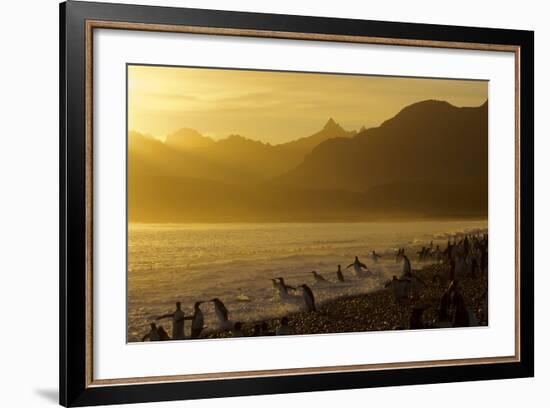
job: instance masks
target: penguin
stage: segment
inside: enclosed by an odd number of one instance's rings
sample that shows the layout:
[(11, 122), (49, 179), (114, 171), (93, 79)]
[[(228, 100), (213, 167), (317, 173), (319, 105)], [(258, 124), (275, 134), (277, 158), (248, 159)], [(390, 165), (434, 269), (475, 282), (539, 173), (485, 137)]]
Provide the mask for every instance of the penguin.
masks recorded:
[(424, 328), (423, 317), (423, 313), (426, 308), (420, 307), (414, 307), (412, 310), (409, 322), (409, 329), (422, 329)]
[(403, 255), (403, 261), (404, 259), (403, 267), (403, 271), (401, 279), (407, 281), (408, 283), (406, 287), (407, 296), (412, 297), (418, 296), (423, 289), (427, 287), (426, 283), (418, 277), (412, 274), (412, 269), (410, 261), (406, 255)]
[(276, 279), (278, 278), (272, 278), (269, 280), (271, 280), (273, 288), (278, 292), (279, 292), (279, 295), (282, 295), (284, 292), (284, 290), (282, 286), (278, 280)]
[(398, 248), (397, 252), (396, 250), (395, 262), (398, 263), (402, 258), (405, 254), (405, 249), (403, 248)]
[(382, 256), (378, 254), (377, 254), (375, 250), (373, 250), (371, 254), (371, 257), (375, 263), (377, 263), (379, 258), (383, 257)]
[(280, 326), (276, 329), (276, 335), (288, 335), (292, 334), (292, 330), (289, 325), (289, 321), (287, 317), (283, 317), (280, 322)]
[(438, 306), (437, 311), (436, 321), (434, 322), (434, 326), (439, 328), (450, 327), (452, 326), (452, 296), (456, 288), (456, 281), (452, 280), (447, 289), (443, 293), (440, 298)]
[(419, 255), (419, 261), (424, 261), (431, 257), (431, 250), (429, 247), (423, 246), (422, 246), (421, 250), (416, 253)]
[(195, 339), (199, 338), (204, 326), (204, 316), (200, 306), (203, 302), (199, 301), (194, 304), (194, 313), (192, 318), (191, 327), (191, 339)]
[(233, 322), (229, 321), (228, 316), (228, 311), (223, 302), (218, 298), (214, 298), (209, 301), (214, 302), (215, 312), (218, 319), (220, 328), (223, 330), (227, 330), (233, 327)]
[(403, 268), (402, 277), (408, 277), (412, 276), (412, 271), (411, 264), (409, 258), (405, 255), (403, 255), (403, 259), (404, 263), (403, 264)]
[(417, 252), (418, 257), (418, 261), (422, 261), (425, 253), (425, 247), (423, 246), (420, 251)]
[(403, 299), (407, 297), (408, 291), (408, 287), (410, 283), (407, 279), (399, 279), (394, 275), (392, 279), (385, 284), (385, 288), (391, 288), (393, 293), (394, 299), (398, 302)]
[(415, 275), (411, 275), (408, 279), (410, 283), (409, 286), (409, 296), (413, 298), (418, 297), (427, 286), (425, 282), (417, 276)]
[(233, 326), (233, 328), (231, 332), (232, 337), (236, 338), (239, 337), (244, 337), (244, 334), (242, 330), (242, 323), (240, 322), (236, 322)]
[(327, 283), (327, 280), (321, 275), (314, 270), (310, 272), (312, 273), (316, 283)]
[(478, 267), (478, 263), (475, 257), (474, 256), (471, 260), (470, 265), (470, 277), (472, 278), (476, 278), (479, 269)]
[(155, 323), (150, 323), (150, 331), (142, 337), (142, 342), (143, 342), (147, 339), (149, 339), (149, 341), (157, 341), (161, 340), (157, 327)]
[(347, 269), (353, 266), (355, 273), (357, 277), (361, 277), (365, 276), (365, 272), (363, 272), (363, 269), (367, 271), (368, 273), (368, 269), (366, 265), (360, 262), (357, 256), (355, 256), (355, 260), (345, 268)]
[(255, 337), (261, 336), (261, 325), (259, 324), (255, 324), (253, 330), (253, 332), (252, 336)]
[(482, 321), (486, 323), (488, 323), (488, 292), (486, 288), (481, 296), (480, 295), (479, 302), (481, 303), (481, 307), (479, 310), (481, 317)]
[(294, 290), (298, 290), (294, 287), (286, 284), (283, 277), (280, 277), (276, 279), (280, 280), (279, 281), (279, 283), (285, 294), (288, 294), (288, 291), (289, 289)]
[(467, 235), (464, 239), (463, 244), (463, 251), (465, 256), (469, 255), (470, 251), (470, 243)]
[(184, 323), (186, 319), (185, 315), (181, 308), (181, 302), (177, 301), (176, 304), (176, 309), (174, 312), (165, 314), (156, 318), (156, 320), (159, 320), (167, 318), (172, 318), (172, 339), (184, 339)]
[(442, 258), (442, 253), (439, 245), (436, 245), (436, 247), (434, 253), (435, 261), (436, 259), (437, 263), (440, 263)]
[(160, 340), (163, 341), (171, 340), (171, 338), (163, 327), (159, 325), (157, 330)]
[(464, 257), (465, 256), (457, 255), (454, 260), (454, 277), (460, 280), (461, 280), (466, 277), (467, 268), (466, 261)]
[(463, 296), (456, 290), (455, 290), (451, 297), (451, 303), (454, 309), (454, 313), (452, 323), (453, 327), (466, 327), (470, 326), (470, 314), (466, 306)]
[(341, 269), (341, 265), (338, 265), (338, 270), (336, 272), (337, 278), (339, 282), (345, 282), (344, 276), (342, 271)]
[(446, 249), (443, 252), (443, 254), (449, 261), (452, 257), (453, 252), (454, 248), (453, 245), (449, 239), (447, 243)]
[(280, 298), (283, 299), (290, 299), (294, 296), (288, 293), (289, 289), (295, 290), (297, 289), (285, 283), (283, 278), (273, 278), (275, 279), (271, 279), (273, 286), (277, 291)]
[(303, 292), (303, 296), (306, 307), (309, 312), (316, 311), (317, 311), (315, 304), (315, 301), (314, 296), (312, 290), (305, 284), (303, 284), (299, 286), (302, 288)]
[(276, 334), (274, 332), (269, 330), (268, 324), (265, 322), (264, 321), (261, 325), (260, 330), (260, 335), (263, 336), (272, 336)]
[(450, 264), (448, 280), (451, 282), (455, 281), (455, 262), (453, 258), (450, 259)]

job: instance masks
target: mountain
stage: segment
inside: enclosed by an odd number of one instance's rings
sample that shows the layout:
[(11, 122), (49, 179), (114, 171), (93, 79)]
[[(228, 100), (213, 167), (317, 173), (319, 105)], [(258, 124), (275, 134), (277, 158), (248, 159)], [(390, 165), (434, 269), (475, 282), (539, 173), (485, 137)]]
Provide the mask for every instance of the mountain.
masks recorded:
[(128, 163), (128, 209), (130, 222), (280, 222), (359, 221), (393, 219), (417, 219), (483, 217), (487, 215), (488, 175), (488, 103), (472, 108), (460, 108), (441, 101), (429, 100), (410, 105), (376, 128), (364, 129), (356, 134), (344, 130), (333, 120), (329, 120), (322, 130), (308, 137), (280, 145), (273, 146), (235, 135), (216, 142), (190, 129), (184, 129), (167, 138), (166, 143), (138, 133), (129, 134)]
[(149, 146), (141, 149), (139, 160), (155, 161), (158, 168), (150, 170), (191, 179), (204, 179), (233, 184), (253, 185), (279, 176), (300, 164), (306, 155), (318, 144), (331, 138), (342, 137), (351, 137), (355, 132), (347, 132), (331, 118), (321, 131), (293, 142), (277, 145), (273, 145), (235, 135), (216, 141), (191, 128), (183, 128), (167, 136), (165, 143), (148, 136), (149, 141), (144, 140), (144, 136), (136, 132), (129, 132), (129, 153), (130, 163), (134, 158), (134, 153), (142, 146)]
[(214, 140), (208, 137), (202, 135), (197, 131), (193, 129), (187, 128), (182, 128), (176, 132), (167, 136), (166, 141), (165, 140), (166, 145), (177, 150), (186, 151), (211, 147), (215, 144)]
[(165, 143), (152, 137), (136, 132), (131, 131), (128, 135), (128, 179), (136, 178), (138, 183), (142, 180), (149, 180), (149, 176), (164, 177), (172, 177), (177, 174), (180, 177), (194, 177), (200, 174), (200, 178), (208, 180), (216, 180), (226, 182), (244, 176), (235, 169), (229, 169), (222, 164), (211, 161), (188, 152), (179, 151), (169, 146)]
[(236, 184), (245, 184), (256, 183), (264, 181), (274, 177), (294, 167), (300, 163), (301, 159), (297, 155), (268, 144), (246, 138), (239, 135), (232, 135), (218, 141), (207, 149), (195, 150), (194, 154), (208, 160), (222, 165), (234, 171), (238, 169), (244, 175), (238, 179), (232, 180)]
[(487, 102), (480, 107), (468, 108), (458, 108), (446, 102), (430, 100), (410, 105), (378, 127), (366, 130), (351, 138), (339, 138), (327, 140), (316, 147), (299, 165), (274, 181), (282, 186), (324, 190), (343, 189), (350, 191), (364, 192), (376, 186), (398, 183), (426, 182), (444, 185), (487, 184), (488, 136)]
[(301, 152), (302, 154), (306, 154), (312, 151), (316, 146), (329, 139), (341, 137), (346, 138), (350, 138), (356, 135), (357, 131), (347, 131), (343, 128), (331, 118), (330, 118), (324, 126), (322, 130), (310, 136), (301, 138), (281, 145), (279, 146)]

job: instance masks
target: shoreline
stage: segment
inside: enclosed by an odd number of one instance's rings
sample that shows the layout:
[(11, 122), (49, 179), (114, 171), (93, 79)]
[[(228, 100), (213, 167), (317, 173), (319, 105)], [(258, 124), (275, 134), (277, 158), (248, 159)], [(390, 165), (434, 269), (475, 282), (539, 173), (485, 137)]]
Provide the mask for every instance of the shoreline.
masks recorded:
[[(437, 309), (441, 296), (448, 286), (448, 282), (441, 276), (446, 275), (447, 270), (445, 265), (430, 264), (419, 270), (413, 270), (414, 275), (422, 279), (427, 286), (419, 298), (396, 301), (390, 288), (380, 288), (364, 294), (348, 296), (327, 301), (319, 305), (316, 312), (300, 311), (276, 318), (263, 319), (249, 322), (242, 322), (242, 329), (243, 337), (253, 336), (255, 325), (267, 324), (267, 332), (261, 336), (274, 335), (282, 317), (287, 317), (293, 335), (301, 335), (399, 330), (410, 330), (409, 325), (412, 309), (416, 307), (426, 308), (423, 314), (424, 329), (437, 328), (429, 326), (436, 319)], [(482, 312), (484, 306), (482, 298), (487, 282), (487, 274), (481, 274), (474, 278), (469, 277), (461, 280), (458, 287), (460, 292), (464, 298), (467, 308), (474, 314), (478, 321), (477, 327), (487, 326), (488, 323)], [(211, 332), (200, 339), (233, 337), (230, 330)]]
[[(419, 245), (406, 247), (408, 251), (418, 254), (418, 259), (412, 259), (412, 263), (425, 262), (417, 269), (411, 269), (409, 260), (395, 260), (395, 265), (399, 265), (399, 272), (394, 268), (394, 282), (389, 278), (385, 282), (377, 276), (363, 278), (370, 287), (369, 280), (375, 279), (376, 285), (371, 290), (354, 294), (343, 294), (328, 300), (316, 301), (316, 311), (306, 312), (304, 302), (301, 311), (289, 311), (270, 316), (240, 321), (229, 313), (221, 330), (219, 326), (205, 327), (198, 339), (260, 336), (275, 335), (284, 318), (283, 334), (301, 335), (437, 328), (488, 326), (487, 308), (488, 269), (487, 264), (487, 231), (480, 230), (471, 235), (467, 233), (457, 233), (447, 236), (447, 248), (436, 257), (432, 255), (427, 259), (423, 258), (426, 247)], [(191, 339), (191, 325), (185, 325), (185, 340)], [(451, 275), (455, 281), (449, 289)], [(166, 334), (161, 340), (171, 340)], [(478, 237), (483, 232), (483, 239)], [(422, 252), (414, 252), (420, 248)]]

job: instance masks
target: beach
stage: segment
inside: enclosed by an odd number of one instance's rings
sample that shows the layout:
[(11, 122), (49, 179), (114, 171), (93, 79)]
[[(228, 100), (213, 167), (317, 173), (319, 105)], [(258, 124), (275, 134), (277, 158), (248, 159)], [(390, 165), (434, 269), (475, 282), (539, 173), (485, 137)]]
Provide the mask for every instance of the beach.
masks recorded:
[[(300, 292), (291, 292), (289, 297), (283, 301), (273, 287), (270, 279), (283, 276), (289, 285), (308, 284), (314, 292), (316, 304), (320, 307), (341, 299), (360, 298), (365, 294), (380, 290), (393, 275), (401, 276), (403, 264), (395, 261), (396, 248), (406, 247), (415, 271), (430, 267), (431, 260), (419, 260), (416, 253), (422, 246), (432, 242), (443, 247), (449, 238), (470, 232), (487, 231), (487, 221), (456, 221), (380, 223), (229, 224), (209, 224), (132, 225), (128, 232), (128, 342), (140, 341), (149, 326), (158, 316), (175, 311), (175, 302), (180, 301), (186, 316), (192, 315), (195, 301), (207, 301), (215, 297), (220, 298), (229, 310), (231, 320), (245, 323), (247, 328), (250, 323), (297, 315), (302, 311), (304, 303)], [(374, 274), (369, 279), (357, 279), (352, 268), (345, 269), (357, 254)], [(208, 302), (201, 305), (207, 332), (215, 328), (217, 320), (212, 303)], [(324, 284), (316, 284), (311, 273), (314, 269), (329, 281)], [(336, 280), (336, 268), (341, 263), (346, 282), (341, 283)], [(370, 256), (372, 249), (382, 256), (376, 263)], [(160, 322), (170, 334), (171, 321), (164, 320)], [(189, 334), (189, 321), (186, 325), (186, 335)]]
[[(427, 286), (420, 297), (397, 302), (394, 298), (392, 291), (386, 288), (363, 294), (341, 298), (326, 302), (320, 305), (317, 312), (300, 312), (288, 315), (289, 325), (292, 330), (292, 334), (321, 334), (409, 329), (410, 318), (412, 311), (415, 307), (427, 307), (423, 315), (424, 329), (435, 328), (431, 325), (437, 318), (437, 309), (442, 295), (448, 287), (448, 283), (438, 278), (446, 273), (444, 265), (430, 265), (413, 273), (426, 282)], [(488, 326), (487, 318), (483, 312), (485, 306), (483, 296), (487, 283), (487, 274), (481, 274), (474, 278), (468, 276), (459, 283), (459, 290), (464, 298), (467, 307), (474, 314), (478, 321), (477, 326)], [(253, 322), (244, 322), (242, 330), (245, 336), (252, 336), (256, 325), (266, 323), (269, 332), (274, 333), (280, 323), (280, 319), (267, 319)], [(205, 337), (214, 338), (232, 337), (231, 331), (220, 331), (209, 334)]]

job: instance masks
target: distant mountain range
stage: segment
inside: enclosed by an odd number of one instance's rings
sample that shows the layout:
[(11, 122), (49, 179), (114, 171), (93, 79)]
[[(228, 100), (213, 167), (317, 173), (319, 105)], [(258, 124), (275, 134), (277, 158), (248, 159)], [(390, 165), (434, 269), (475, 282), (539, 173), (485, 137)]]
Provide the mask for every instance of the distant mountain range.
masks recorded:
[(129, 220), (133, 222), (213, 222), (236, 221), (333, 221), (408, 218), (433, 218), (482, 217), (487, 215), (488, 139), (487, 103), (475, 108), (458, 108), (445, 102), (429, 100), (410, 105), (378, 127), (359, 131), (346, 131), (331, 118), (318, 133), (288, 143), (272, 145), (235, 135), (216, 141), (192, 129), (182, 129), (168, 136), (165, 142), (134, 132), (129, 132), (128, 153), (128, 188)]

